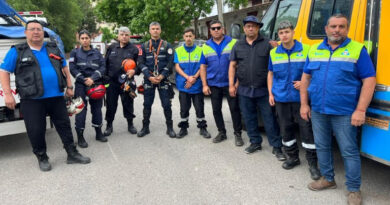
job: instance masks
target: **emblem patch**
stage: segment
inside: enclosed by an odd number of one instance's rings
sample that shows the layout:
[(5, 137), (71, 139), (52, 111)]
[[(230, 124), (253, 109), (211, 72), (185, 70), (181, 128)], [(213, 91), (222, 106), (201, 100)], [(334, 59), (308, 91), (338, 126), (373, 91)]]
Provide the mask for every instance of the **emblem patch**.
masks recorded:
[(167, 53), (171, 55), (172, 53), (173, 55), (173, 51), (172, 48), (169, 48), (167, 51)]

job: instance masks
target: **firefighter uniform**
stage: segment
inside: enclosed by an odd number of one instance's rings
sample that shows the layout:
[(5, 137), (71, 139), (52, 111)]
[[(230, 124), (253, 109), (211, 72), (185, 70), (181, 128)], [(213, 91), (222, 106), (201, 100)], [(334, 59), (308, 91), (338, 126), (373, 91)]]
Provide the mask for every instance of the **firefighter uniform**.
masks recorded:
[[(143, 127), (139, 134), (138, 132), (138, 137), (142, 137), (149, 133), (149, 128), (151, 112), (151, 108), (154, 100), (155, 94), (155, 90), (157, 89), (159, 93), (160, 98), (164, 112), (166, 123), (168, 129), (167, 132), (170, 137), (175, 137), (176, 135), (173, 130), (173, 126), (171, 104), (171, 98), (173, 98), (173, 89), (170, 83), (167, 78), (170, 74), (173, 66), (173, 49), (169, 43), (162, 39), (154, 40), (151, 39), (142, 45), (142, 56), (140, 56), (138, 68), (144, 75), (144, 94)], [(162, 80), (159, 84), (152, 84), (148, 77), (156, 77), (160, 75), (164, 76)]]
[(123, 59), (132, 59), (137, 63), (138, 55), (139, 51), (137, 47), (129, 42), (125, 47), (121, 47), (119, 43), (115, 43), (110, 46), (107, 51), (105, 56), (106, 64), (106, 74), (109, 78), (109, 86), (106, 93), (107, 101), (107, 109), (105, 119), (107, 122), (107, 128), (104, 134), (107, 136), (111, 134), (112, 130), (112, 124), (114, 120), (117, 108), (118, 102), (118, 97), (120, 96), (122, 101), (123, 113), (124, 117), (127, 119), (128, 125), (128, 129), (133, 135), (137, 132), (133, 126), (133, 118), (135, 118), (134, 111), (134, 103), (133, 99), (129, 95), (124, 93), (121, 87), (122, 83), (120, 80), (120, 76), (124, 73), (122, 66)]

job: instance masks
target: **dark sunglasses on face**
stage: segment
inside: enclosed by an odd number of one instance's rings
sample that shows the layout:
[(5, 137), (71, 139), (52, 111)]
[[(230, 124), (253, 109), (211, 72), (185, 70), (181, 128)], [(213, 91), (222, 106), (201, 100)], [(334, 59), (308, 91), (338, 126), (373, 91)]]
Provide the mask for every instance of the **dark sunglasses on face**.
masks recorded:
[(221, 28), (221, 26), (217, 26), (219, 27), (210, 27), (211, 30), (215, 31), (216, 30), (220, 30)]

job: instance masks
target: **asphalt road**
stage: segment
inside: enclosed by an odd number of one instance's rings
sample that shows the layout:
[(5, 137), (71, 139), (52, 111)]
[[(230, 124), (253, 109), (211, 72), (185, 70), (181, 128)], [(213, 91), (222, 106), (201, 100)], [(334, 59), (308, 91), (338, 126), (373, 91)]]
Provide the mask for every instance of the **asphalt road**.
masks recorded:
[[(301, 151), (301, 165), (288, 171), (281, 168), (281, 164), (271, 153), (271, 149), (265, 138), (262, 151), (249, 155), (244, 153), (244, 149), (248, 144), (248, 138), (245, 132), (243, 134), (245, 143), (244, 147), (234, 147), (232, 124), (226, 101), (223, 106), (225, 121), (228, 132), (228, 140), (214, 145), (210, 139), (204, 139), (200, 136), (196, 127), (195, 112), (191, 109), (189, 135), (181, 139), (171, 139), (166, 135), (165, 121), (157, 94), (153, 107), (151, 123), (151, 133), (142, 139), (127, 133), (127, 125), (119, 106), (114, 126), (114, 133), (109, 138), (109, 143), (98, 143), (94, 138), (94, 132), (90, 124), (90, 113), (85, 134), (89, 145), (87, 149), (78, 149), (84, 154), (92, 158), (92, 163), (87, 165), (67, 165), (65, 152), (58, 136), (54, 129), (47, 131), (48, 154), (53, 167), (52, 171), (44, 173), (39, 170), (36, 158), (32, 153), (26, 134), (0, 137), (0, 204), (346, 204), (346, 191), (343, 167), (339, 152), (335, 150), (335, 162), (337, 189), (315, 192), (308, 190), (306, 186), (310, 181), (307, 163)], [(362, 158), (362, 191), (365, 204), (390, 204), (390, 167)], [(214, 136), (218, 133), (212, 116), (210, 98), (205, 99), (205, 111), (210, 133)], [(135, 101), (135, 125), (140, 131), (142, 123), (143, 96), (138, 96)], [(178, 92), (172, 106), (176, 133), (178, 132), (179, 110)], [(75, 124), (72, 117), (72, 126)]]

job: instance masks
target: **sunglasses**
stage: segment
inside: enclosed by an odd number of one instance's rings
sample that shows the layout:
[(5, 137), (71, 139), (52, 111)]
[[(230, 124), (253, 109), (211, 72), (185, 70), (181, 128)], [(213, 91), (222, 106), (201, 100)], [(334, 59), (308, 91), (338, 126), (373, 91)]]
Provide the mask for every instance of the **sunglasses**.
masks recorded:
[(211, 30), (215, 31), (216, 30), (220, 30), (221, 28), (221, 26), (217, 26), (219, 27), (210, 27)]

